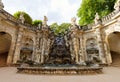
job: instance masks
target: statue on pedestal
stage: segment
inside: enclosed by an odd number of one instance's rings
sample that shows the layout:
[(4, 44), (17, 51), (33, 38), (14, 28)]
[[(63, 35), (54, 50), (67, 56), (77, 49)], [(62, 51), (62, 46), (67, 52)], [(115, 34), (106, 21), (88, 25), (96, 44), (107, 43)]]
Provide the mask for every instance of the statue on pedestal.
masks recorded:
[(20, 17), (19, 18), (24, 25), (25, 20), (24, 15), (24, 13), (20, 13)]
[(41, 29), (41, 24), (39, 24), (38, 27), (38, 29)]
[(4, 7), (4, 6), (2, 2), (2, 0), (0, 0), (0, 9), (1, 11)]
[(71, 25), (69, 29), (71, 31), (68, 33), (69, 39), (70, 50), (72, 59), (74, 61), (77, 63), (80, 61), (78, 61), (79, 57), (78, 59), (79, 49), (79, 45), (78, 47), (79, 43), (78, 34), (79, 26), (76, 25), (76, 19), (74, 16), (71, 20), (72, 27)]
[(74, 17), (72, 18), (71, 19), (71, 23), (74, 27), (76, 24), (76, 18)]
[(44, 18), (42, 25), (41, 34), (42, 32), (41, 43), (41, 48), (42, 46), (41, 53), (41, 63), (45, 63), (45, 62), (48, 57), (50, 45), (52, 42), (51, 38), (50, 40), (51, 32), (51, 31), (48, 25), (47, 24), (48, 19), (45, 15)]
[(95, 19), (94, 20), (95, 24), (99, 24), (100, 22), (100, 17), (98, 13), (95, 14)]
[(118, 11), (120, 10), (120, 0), (117, 0), (117, 1), (114, 6), (114, 8), (117, 12)]
[(48, 18), (45, 16), (44, 15), (43, 26), (44, 27), (48, 26), (47, 25)]

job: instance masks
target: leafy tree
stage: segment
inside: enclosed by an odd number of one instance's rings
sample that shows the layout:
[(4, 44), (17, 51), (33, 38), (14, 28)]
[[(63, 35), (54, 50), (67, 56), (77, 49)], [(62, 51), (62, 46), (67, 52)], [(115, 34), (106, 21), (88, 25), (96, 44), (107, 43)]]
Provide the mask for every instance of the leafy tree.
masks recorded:
[(15, 12), (13, 16), (18, 19), (19, 19), (21, 13), (25, 14), (24, 15), (25, 21), (25, 23), (32, 24), (32, 19), (29, 14), (28, 14), (25, 12), (21, 11), (17, 11), (16, 14)]
[(60, 26), (56, 23), (54, 23), (50, 25), (50, 28), (54, 31)]
[(116, 0), (82, 0), (82, 2), (81, 6), (78, 10), (77, 15), (80, 19), (79, 22), (80, 25), (86, 25), (92, 23), (95, 16), (95, 15), (97, 11), (100, 16), (101, 17), (105, 16), (114, 10), (114, 4)]
[(51, 29), (54, 31), (55, 35), (58, 35), (59, 33), (64, 34), (67, 29), (68, 31), (68, 29), (71, 24), (69, 23), (63, 23), (59, 25), (56, 23), (52, 23), (54, 24), (50, 25)]
[(40, 24), (42, 27), (42, 21), (40, 20), (34, 20), (32, 23), (32, 25), (37, 26)]
[(54, 23), (50, 25), (50, 27), (54, 32), (56, 36), (59, 32), (58, 29), (59, 25), (56, 23)]
[(65, 31), (68, 30), (71, 25), (70, 23), (62, 23), (59, 27), (58, 29), (60, 33), (64, 34)]

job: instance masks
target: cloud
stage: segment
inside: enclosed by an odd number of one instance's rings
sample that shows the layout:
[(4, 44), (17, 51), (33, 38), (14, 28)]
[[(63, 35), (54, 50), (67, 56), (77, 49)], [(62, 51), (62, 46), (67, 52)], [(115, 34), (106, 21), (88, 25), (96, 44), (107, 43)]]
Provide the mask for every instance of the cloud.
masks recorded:
[(19, 10), (27, 12), (33, 19), (40, 19), (42, 20), (44, 15), (48, 16), (49, 21), (47, 22), (50, 24), (54, 22), (58, 22), (59, 24), (63, 22), (70, 22), (70, 19), (75, 16), (76, 18), (76, 15), (77, 11), (80, 6), (80, 4), (82, 0), (3, 0), (4, 5), (5, 7), (4, 9), (10, 13), (12, 14)]

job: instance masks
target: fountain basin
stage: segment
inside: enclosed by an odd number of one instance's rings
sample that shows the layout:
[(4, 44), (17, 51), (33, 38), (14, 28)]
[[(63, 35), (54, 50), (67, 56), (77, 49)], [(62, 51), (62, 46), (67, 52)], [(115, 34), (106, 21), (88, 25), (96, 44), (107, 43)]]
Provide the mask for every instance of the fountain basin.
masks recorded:
[(102, 73), (102, 69), (104, 68), (101, 67), (18, 67), (17, 70), (18, 68), (18, 73), (34, 74), (49, 75), (81, 75), (96, 74), (101, 74)]

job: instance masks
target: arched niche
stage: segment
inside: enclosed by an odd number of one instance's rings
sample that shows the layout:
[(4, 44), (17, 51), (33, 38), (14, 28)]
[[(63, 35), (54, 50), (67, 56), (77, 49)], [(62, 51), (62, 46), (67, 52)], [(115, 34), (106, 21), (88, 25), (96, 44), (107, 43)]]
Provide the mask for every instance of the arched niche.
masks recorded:
[(32, 60), (33, 52), (33, 43), (34, 43), (32, 39), (28, 37), (25, 37), (22, 42), (20, 53), (20, 60), (24, 61), (31, 60)]
[(2, 31), (0, 33), (0, 66), (6, 66), (7, 64), (8, 54), (9, 56), (10, 50), (12, 39), (12, 37), (9, 33)]
[(99, 56), (99, 52), (97, 43), (96, 39), (92, 38), (88, 38), (90, 39), (87, 39), (86, 44), (86, 50), (87, 56), (87, 60), (91, 61), (100, 62)]
[(110, 35), (107, 35), (107, 41), (109, 46), (110, 54), (111, 52), (112, 64), (114, 66), (120, 66), (120, 32), (119, 31), (115, 31), (108, 34)]

